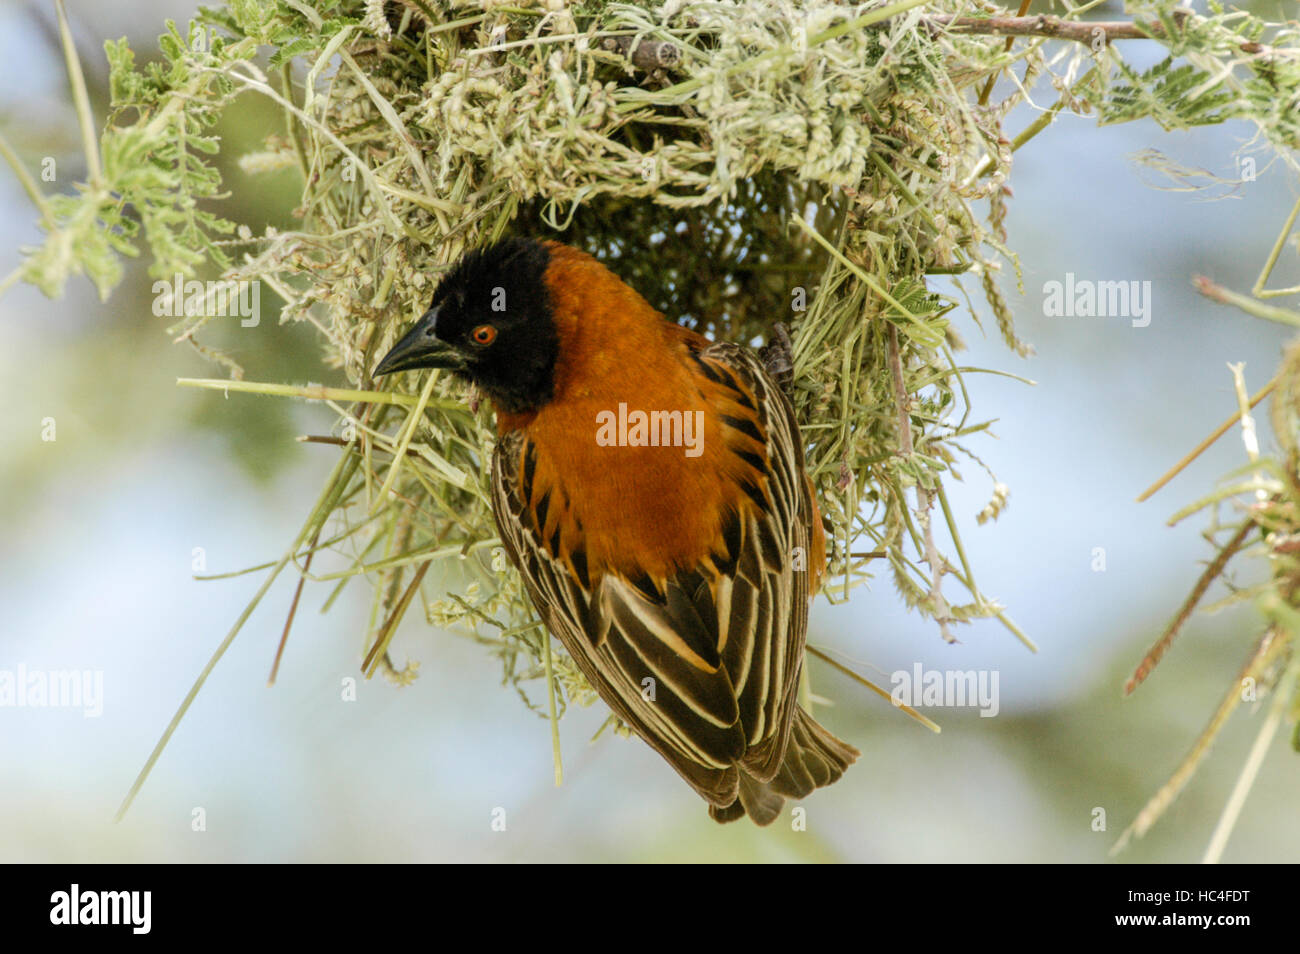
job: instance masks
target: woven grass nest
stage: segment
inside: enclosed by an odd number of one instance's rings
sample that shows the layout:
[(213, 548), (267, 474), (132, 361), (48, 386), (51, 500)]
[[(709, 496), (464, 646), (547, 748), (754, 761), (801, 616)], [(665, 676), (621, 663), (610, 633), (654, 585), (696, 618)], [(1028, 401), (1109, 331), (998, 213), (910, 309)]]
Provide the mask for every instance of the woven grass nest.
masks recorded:
[[(512, 233), (558, 238), (597, 255), (663, 313), (713, 337), (752, 343), (768, 340), (777, 322), (789, 324), (794, 342), (796, 404), (809, 446), (809, 468), (835, 538), (828, 596), (837, 600), (874, 574), (887, 573), (907, 603), (935, 618), (946, 638), (958, 622), (1004, 612), (974, 589), (968, 566), (939, 554), (929, 522), (951, 520), (942, 484), (965, 453), (962, 440), (983, 427), (971, 421), (949, 313), (958, 303), (928, 290), (926, 274), (968, 274), (1013, 350), (1023, 353), (992, 275), (1009, 261), (999, 233), (1010, 156), (998, 107), (976, 107), (962, 90), (989, 75), (962, 51), (986, 54), (988, 41), (934, 35), (903, 10), (828, 2), (670, 3), (656, 10), (626, 4), (468, 5), (446, 14), (421, 3), (340, 5), (362, 19), (335, 31), (317, 64), (339, 57), (331, 79), (305, 96), (294, 82), (274, 93), (291, 117), (286, 134), (243, 162), (251, 172), (299, 163), (304, 172), (301, 230), (262, 237), (229, 277), (268, 281), (285, 300), (284, 319), (316, 321), (328, 359), (360, 390), (371, 391), (370, 368), (426, 304), (440, 273), (465, 250)], [(516, 576), (496, 544), (487, 491), (487, 464), (494, 436), (490, 412), (445, 376), (399, 402), (340, 404), (339, 436), (350, 448), (332, 482), (329, 527), (315, 527), (296, 558), (326, 542), (374, 587), (365, 668), (405, 680), (414, 670), (394, 665), (386, 650), (399, 618), (415, 607), (434, 625), (465, 628), (503, 658), (507, 681), (522, 686), (552, 670), (559, 705), (595, 698), (566, 657), (550, 654)], [(251, 65), (231, 85), (271, 88), (268, 78)], [(934, 570), (966, 586), (965, 599), (948, 601)], [(988, 514), (1006, 502), (999, 484)], [(235, 13), (228, 31), (248, 30)]]

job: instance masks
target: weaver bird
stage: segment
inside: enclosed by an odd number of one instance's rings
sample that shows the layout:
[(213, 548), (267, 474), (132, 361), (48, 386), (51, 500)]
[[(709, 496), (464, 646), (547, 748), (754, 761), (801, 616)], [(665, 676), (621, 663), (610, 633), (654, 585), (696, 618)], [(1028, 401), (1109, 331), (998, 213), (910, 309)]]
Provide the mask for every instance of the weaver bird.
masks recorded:
[(438, 285), (429, 310), (377, 365), (375, 375), (425, 368), (446, 368), (477, 386), (494, 404), (498, 434), (492, 473), (493, 506), (500, 537), (538, 613), (606, 704), (707, 800), (711, 817), (723, 823), (746, 815), (762, 826), (778, 817), (785, 797), (799, 798), (838, 779), (859, 753), (818, 724), (795, 700), (803, 662), (809, 602), (825, 565), (825, 542), (791, 403), (754, 353), (735, 344), (715, 342), (671, 322), (590, 255), (552, 241), (511, 240), (465, 255)]

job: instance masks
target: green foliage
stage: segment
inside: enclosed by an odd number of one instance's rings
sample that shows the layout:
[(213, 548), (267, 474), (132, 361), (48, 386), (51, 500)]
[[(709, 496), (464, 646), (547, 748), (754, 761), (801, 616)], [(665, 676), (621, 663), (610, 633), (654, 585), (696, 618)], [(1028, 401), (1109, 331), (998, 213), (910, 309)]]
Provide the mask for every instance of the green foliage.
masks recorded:
[(1213, 4), (1207, 17), (1174, 18), (1175, 5), (1164, 1), (1128, 4), (1129, 12), (1140, 21), (1159, 24), (1164, 31), (1160, 41), (1171, 55), (1150, 69), (1140, 73), (1116, 58), (1116, 80), (1098, 106), (1102, 123), (1120, 123), (1150, 117), (1169, 131), (1239, 119), (1254, 124), (1262, 138), (1284, 154), (1300, 146), (1300, 32), (1294, 24), (1271, 24), (1240, 10), (1228, 12)]
[[(78, 187), (77, 195), (51, 197), (52, 221), (44, 223), (51, 234), (44, 245), (27, 255), (21, 277), (57, 297), (70, 275), (86, 273), (105, 299), (122, 277), (119, 255), (137, 255), (137, 241), (142, 232), (150, 250), (150, 273), (161, 278), (180, 273), (188, 276), (205, 263), (224, 270), (231, 262), (214, 239), (233, 230), (233, 224), (198, 206), (202, 200), (220, 197), (220, 175), (204, 158), (218, 152), (219, 141), (206, 133), (233, 92), (232, 84), (219, 71), (242, 51), (215, 37), (206, 51), (207, 31), (195, 24), (183, 38), (171, 22), (159, 42), (164, 59), (138, 71), (125, 40), (106, 43), (112, 111), (100, 142), (101, 175)], [(242, 53), (251, 52), (251, 44), (243, 44)]]
[(1116, 66), (1127, 82), (1112, 87), (1100, 110), (1099, 119), (1101, 124), (1126, 122), (1141, 118), (1151, 118), (1168, 130), (1221, 123), (1235, 114), (1235, 95), (1214, 84), (1207, 84), (1208, 73), (1189, 64), (1175, 66), (1175, 60), (1171, 57), (1140, 74), (1121, 62)]

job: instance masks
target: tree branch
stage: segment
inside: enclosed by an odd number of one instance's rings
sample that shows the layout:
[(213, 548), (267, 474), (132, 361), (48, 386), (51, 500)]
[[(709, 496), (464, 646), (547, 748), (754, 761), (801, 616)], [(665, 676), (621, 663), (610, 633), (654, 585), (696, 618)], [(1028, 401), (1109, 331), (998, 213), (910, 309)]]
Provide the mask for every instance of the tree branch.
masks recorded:
[[(1122, 39), (1147, 39), (1159, 37), (1164, 33), (1164, 26), (1158, 22), (1143, 24), (1133, 21), (1071, 21), (1046, 15), (1029, 16), (965, 17), (950, 15), (924, 17), (923, 22), (937, 30), (942, 29), (964, 34), (1044, 37), (1070, 40), (1091, 45), (1098, 36), (1104, 37), (1106, 43)], [(1174, 11), (1174, 16), (1180, 25), (1192, 11)], [(1257, 48), (1246, 52), (1258, 52), (1263, 49), (1260, 44), (1242, 44)]]
[[(1013, 37), (1037, 37), (1061, 39), (1092, 45), (1101, 37), (1107, 45), (1117, 40), (1158, 39), (1166, 33), (1162, 22), (1140, 23), (1136, 21), (1075, 21), (1047, 15), (978, 17), (947, 15), (922, 17), (921, 22), (935, 34), (945, 31), (966, 35), (988, 35)], [(634, 47), (632, 37), (618, 36), (601, 39), (601, 49), (623, 55), (637, 68), (647, 72), (676, 70), (681, 65), (681, 50), (669, 41), (643, 40)], [(1253, 41), (1244, 41), (1237, 45), (1246, 54), (1269, 56), (1274, 52), (1273, 48)], [(1194, 12), (1180, 9), (1171, 12), (1175, 21), (1180, 27)]]

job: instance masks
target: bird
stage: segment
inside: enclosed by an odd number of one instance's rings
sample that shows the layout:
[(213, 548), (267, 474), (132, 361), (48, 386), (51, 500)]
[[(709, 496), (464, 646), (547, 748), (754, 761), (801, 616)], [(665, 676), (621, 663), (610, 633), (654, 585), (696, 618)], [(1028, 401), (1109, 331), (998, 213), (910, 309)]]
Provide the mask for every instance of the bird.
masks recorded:
[(861, 753), (823, 727), (797, 702), (810, 605), (826, 564), (825, 537), (792, 403), (759, 356), (747, 347), (706, 337), (668, 319), (595, 257), (556, 240), (507, 238), (465, 253), (438, 283), (427, 311), (378, 363), (372, 376), (442, 368), (476, 387), (495, 410), (497, 437), (491, 463), (492, 508), (501, 541), (541, 619), (612, 712), (673, 767), (704, 800), (713, 819), (771, 824), (786, 803), (838, 780)]

